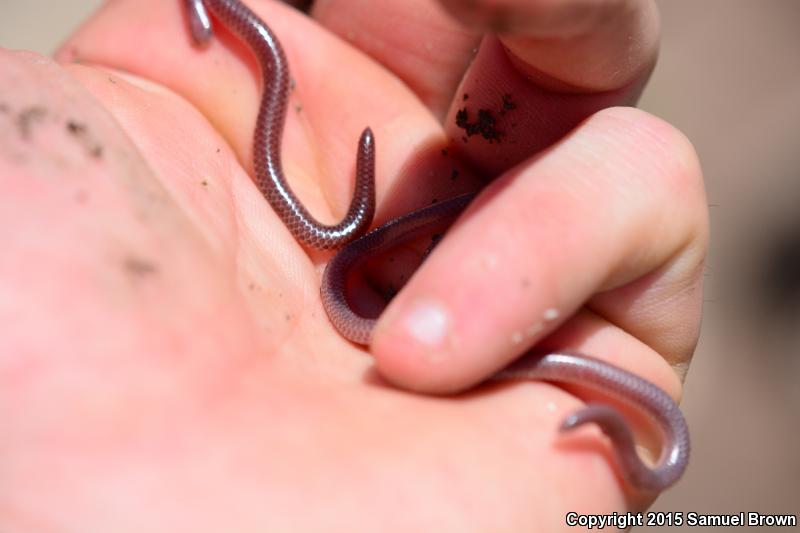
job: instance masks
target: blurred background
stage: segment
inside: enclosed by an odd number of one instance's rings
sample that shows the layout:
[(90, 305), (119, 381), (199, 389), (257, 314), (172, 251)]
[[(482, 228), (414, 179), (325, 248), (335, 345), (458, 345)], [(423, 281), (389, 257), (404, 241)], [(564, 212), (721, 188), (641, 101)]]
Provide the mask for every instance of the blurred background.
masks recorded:
[[(687, 379), (683, 406), (693, 435), (693, 460), (683, 481), (659, 498), (653, 510), (713, 513), (763, 512), (800, 514), (800, 58), (800, 0), (661, 0), (663, 39), (659, 63), (640, 106), (677, 126), (692, 140), (700, 156), (705, 174), (712, 224), (712, 251), (706, 275), (704, 329), (692, 368)], [(49, 53), (103, 0), (0, 0), (0, 45)]]
[(693, 460), (683, 481), (659, 498), (654, 510), (732, 513), (743, 511), (800, 514), (800, 98), (800, 2), (795, 0), (663, 0), (658, 2), (662, 13), (663, 42), (658, 65), (640, 106), (672, 123), (688, 135), (699, 153), (705, 176), (712, 226), (712, 249), (706, 276), (704, 323), (701, 341), (687, 379), (683, 406), (693, 435)]

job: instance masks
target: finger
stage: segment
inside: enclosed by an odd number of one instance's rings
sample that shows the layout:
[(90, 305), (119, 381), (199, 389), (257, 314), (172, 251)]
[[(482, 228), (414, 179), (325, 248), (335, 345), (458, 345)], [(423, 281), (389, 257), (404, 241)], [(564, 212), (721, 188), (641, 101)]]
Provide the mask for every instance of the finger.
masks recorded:
[[(533, 10), (537, 15), (527, 19), (527, 25), (513, 27), (516, 33), (486, 38), (464, 78), (445, 121), (445, 126), (455, 152), (489, 177), (503, 172), (560, 139), (591, 114), (603, 108), (635, 103), (653, 66), (657, 52), (658, 22), (655, 9), (650, 2), (599, 1), (589, 4), (577, 1), (521, 2), (503, 2), (511, 12)], [(501, 5), (486, 1), (471, 3), (476, 6)], [(467, 3), (458, 2), (460, 13)]]
[[(384, 194), (383, 182), (435, 136), (441, 141), (440, 127), (432, 117), (420, 112), (416, 98), (410, 91), (367, 57), (320, 29), (312, 20), (284, 4), (264, 1), (247, 3), (275, 30), (287, 53), (295, 89), (291, 96), (283, 146), (284, 169), (293, 188), (313, 213), (326, 224), (339, 219), (349, 203), (354, 175), (356, 143), (365, 126), (373, 126), (378, 142), (378, 196)], [(217, 22), (214, 37), (207, 48), (198, 48), (191, 42), (182, 2), (159, 2), (155, 0), (121, 0), (107, 5), (58, 51), (58, 58), (102, 65), (130, 72), (165, 85), (191, 102), (211, 121), (229, 142), (246, 168), (251, 169), (253, 129), (260, 101), (260, 76), (252, 53)], [(396, 137), (406, 142), (385, 142)]]
[(517, 67), (524, 73), (534, 78), (541, 86), (556, 90), (570, 90), (580, 92), (594, 92), (612, 90), (628, 85), (650, 70), (654, 62), (658, 45), (659, 24), (657, 6), (650, 0), (600, 0), (589, 2), (578, 0), (549, 0), (545, 1), (515, 0), (438, 0), (446, 9), (464, 23), (479, 29), (499, 33), (503, 44)]
[[(450, 391), (467, 387), (495, 372), (554, 330), (596, 293), (607, 292), (597, 299), (599, 310), (649, 345), (659, 337), (675, 335), (680, 338), (664, 347), (688, 350), (696, 340), (696, 322), (701, 298), (698, 291), (683, 291), (687, 287), (698, 287), (707, 236), (706, 208), (699, 167), (690, 143), (670, 126), (640, 111), (617, 108), (598, 113), (550, 151), (502, 176), (472, 206), (398, 297), (392, 302), (377, 325), (372, 348), (379, 370), (394, 383), (425, 391)], [(628, 313), (624, 305), (647, 300), (660, 317), (639, 328), (639, 311), (648, 308), (648, 303)], [(677, 353), (667, 357), (684, 361), (687, 354)], [(660, 305), (651, 305), (656, 296)]]
[(468, 29), (450, 16), (434, 0), (382, 0), (378, 10), (376, 2), (369, 0), (329, 0), (313, 4), (312, 16), (328, 29), (369, 55), (388, 69), (409, 86), (430, 111), (441, 120), (446, 113), (458, 85), (480, 42), (480, 31)]

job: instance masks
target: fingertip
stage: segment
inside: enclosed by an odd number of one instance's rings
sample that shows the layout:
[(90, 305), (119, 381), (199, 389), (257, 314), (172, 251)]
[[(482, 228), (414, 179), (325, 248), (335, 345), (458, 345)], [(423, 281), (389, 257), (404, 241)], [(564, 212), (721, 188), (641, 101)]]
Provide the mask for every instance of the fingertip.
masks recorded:
[(639, 94), (642, 82), (652, 70), (658, 51), (660, 24), (657, 7), (653, 1), (633, 2), (625, 0), (602, 0), (590, 2), (575, 0), (541, 1), (516, 0), (439, 0), (440, 4), (456, 19), (468, 26), (500, 35), (505, 47), (516, 58), (515, 66), (522, 72), (544, 86), (560, 91), (569, 88), (571, 92), (591, 92), (617, 90), (631, 85), (633, 93)]
[(382, 316), (375, 329), (371, 348), (378, 370), (387, 380), (400, 387), (421, 392), (438, 393), (453, 392), (454, 386), (452, 381), (448, 376), (451, 363), (448, 353), (452, 338), (453, 321), (451, 312), (443, 302), (429, 297), (417, 299), (413, 298), (389, 310)]

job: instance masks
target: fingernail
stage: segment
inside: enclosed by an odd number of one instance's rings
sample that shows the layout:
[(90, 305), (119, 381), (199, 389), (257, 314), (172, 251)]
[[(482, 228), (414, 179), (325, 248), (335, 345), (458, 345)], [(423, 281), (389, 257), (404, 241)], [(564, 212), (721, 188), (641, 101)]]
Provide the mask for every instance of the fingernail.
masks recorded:
[(398, 321), (410, 337), (426, 347), (439, 347), (447, 337), (450, 326), (450, 317), (444, 306), (437, 302), (428, 300), (415, 302), (406, 310)]

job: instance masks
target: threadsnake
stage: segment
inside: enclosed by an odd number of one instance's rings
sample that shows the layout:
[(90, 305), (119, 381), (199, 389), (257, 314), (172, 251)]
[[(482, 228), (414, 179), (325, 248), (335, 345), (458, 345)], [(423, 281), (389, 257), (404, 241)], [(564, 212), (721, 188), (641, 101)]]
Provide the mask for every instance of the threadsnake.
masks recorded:
[[(289, 67), (282, 46), (273, 32), (258, 16), (239, 0), (184, 0), (188, 10), (191, 35), (198, 44), (206, 43), (213, 35), (211, 14), (249, 46), (259, 63), (263, 79), (262, 95), (254, 135), (254, 181), (266, 199), (296, 239), (308, 247), (319, 249), (340, 249), (327, 265), (321, 284), (321, 298), (332, 324), (342, 336), (358, 344), (368, 345), (376, 320), (361, 317), (352, 310), (345, 296), (345, 280), (348, 273), (369, 257), (424, 234), (446, 228), (472, 200), (473, 194), (459, 196), (402, 216), (366, 233), (375, 212), (375, 140), (371, 130), (367, 127), (360, 137), (356, 158), (356, 176), (353, 197), (346, 215), (337, 225), (324, 225), (313, 217), (292, 191), (283, 173), (281, 159), (281, 144), (289, 94)], [(645, 491), (659, 492), (676, 482), (688, 466), (690, 447), (688, 427), (677, 404), (657, 386), (631, 373), (595, 358), (581, 354), (557, 352), (540, 353), (530, 352), (491, 377), (489, 381), (536, 380), (576, 384), (599, 390), (646, 413), (661, 429), (664, 438), (659, 459), (652, 468), (645, 464), (636, 452), (633, 434), (624, 418), (614, 407), (600, 404), (590, 405), (570, 415), (561, 423), (560, 431), (566, 431), (593, 422), (611, 439), (622, 475), (632, 486)]]

